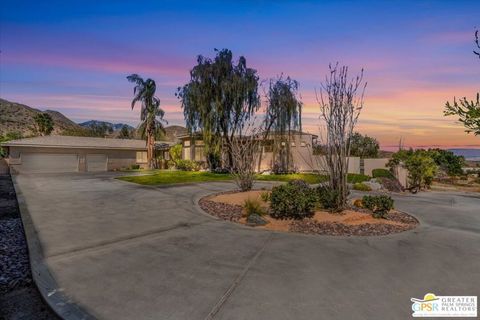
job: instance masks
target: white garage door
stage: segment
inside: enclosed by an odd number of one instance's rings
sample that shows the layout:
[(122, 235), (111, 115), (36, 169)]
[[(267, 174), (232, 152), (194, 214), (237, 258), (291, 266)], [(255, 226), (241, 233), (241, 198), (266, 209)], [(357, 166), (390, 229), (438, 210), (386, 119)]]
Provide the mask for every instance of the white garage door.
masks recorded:
[(87, 171), (91, 172), (106, 171), (107, 171), (107, 156), (104, 154), (87, 154)]
[(23, 172), (32, 173), (53, 173), (74, 172), (78, 171), (78, 154), (58, 154), (36, 153), (21, 153), (21, 166), (20, 170)]

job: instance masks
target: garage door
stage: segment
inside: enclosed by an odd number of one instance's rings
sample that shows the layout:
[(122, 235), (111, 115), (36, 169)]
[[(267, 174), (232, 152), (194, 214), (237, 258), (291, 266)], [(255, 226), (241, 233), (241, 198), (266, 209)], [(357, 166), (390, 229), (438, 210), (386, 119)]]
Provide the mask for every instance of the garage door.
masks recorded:
[(21, 164), (20, 169), (22, 172), (33, 173), (49, 173), (78, 172), (78, 154), (58, 154), (36, 153), (21, 153)]
[(106, 171), (107, 171), (107, 156), (104, 154), (87, 154), (87, 171), (91, 172)]

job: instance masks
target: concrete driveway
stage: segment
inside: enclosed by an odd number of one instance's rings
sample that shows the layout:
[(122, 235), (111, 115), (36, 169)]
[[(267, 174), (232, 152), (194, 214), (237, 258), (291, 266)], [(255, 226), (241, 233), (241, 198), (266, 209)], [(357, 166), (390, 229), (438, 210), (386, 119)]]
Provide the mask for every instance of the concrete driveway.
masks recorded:
[(217, 220), (203, 214), (195, 203), (203, 195), (234, 188), (233, 183), (213, 183), (162, 188), (144, 187), (113, 179), (111, 174), (99, 175), (19, 175), (15, 180), (24, 209), (28, 210), (39, 237), (46, 263), (61, 292), (90, 314), (100, 319), (385, 319), (407, 319), (411, 317), (411, 297), (422, 298), (428, 291), (440, 295), (480, 295), (480, 198), (461, 194), (431, 193), (396, 197), (396, 208), (413, 213), (423, 224), (413, 231), (382, 237), (355, 237), (345, 238), (279, 233), (256, 230)]

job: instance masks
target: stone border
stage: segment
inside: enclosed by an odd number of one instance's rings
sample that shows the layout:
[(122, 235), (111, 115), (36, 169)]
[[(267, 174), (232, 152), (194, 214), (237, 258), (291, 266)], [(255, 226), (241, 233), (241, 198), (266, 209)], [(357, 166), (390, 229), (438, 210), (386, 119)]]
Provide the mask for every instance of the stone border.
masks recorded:
[(49, 270), (44, 258), (43, 251), (38, 235), (33, 223), (24, 198), (22, 193), (16, 182), (15, 176), (11, 175), (15, 190), (20, 213), (25, 233), (31, 269), (32, 277), (41, 295), (44, 300), (54, 312), (58, 316), (62, 319), (69, 320), (88, 320), (96, 318), (89, 314), (76, 304), (63, 293), (61, 288), (59, 288), (57, 283)]

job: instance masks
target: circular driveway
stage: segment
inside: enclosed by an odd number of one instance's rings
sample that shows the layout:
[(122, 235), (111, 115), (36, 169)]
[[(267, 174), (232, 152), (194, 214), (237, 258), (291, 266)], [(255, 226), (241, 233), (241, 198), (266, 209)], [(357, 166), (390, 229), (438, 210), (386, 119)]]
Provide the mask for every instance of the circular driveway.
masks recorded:
[(480, 197), (472, 195), (434, 192), (395, 196), (396, 208), (413, 214), (422, 224), (412, 231), (381, 237), (343, 237), (315, 236), (257, 230), (214, 219), (202, 213), (196, 204), (199, 198), (208, 194), (235, 188), (233, 183), (212, 183), (159, 188), (141, 186), (113, 179), (113, 175), (76, 174), (72, 175), (18, 175), (15, 181), (23, 216), (31, 218), (41, 244), (44, 261), (38, 261), (47, 267), (61, 292), (91, 315), (100, 319), (392, 319), (407, 319), (411, 317), (411, 297), (422, 298), (428, 291), (440, 295), (480, 295)]

